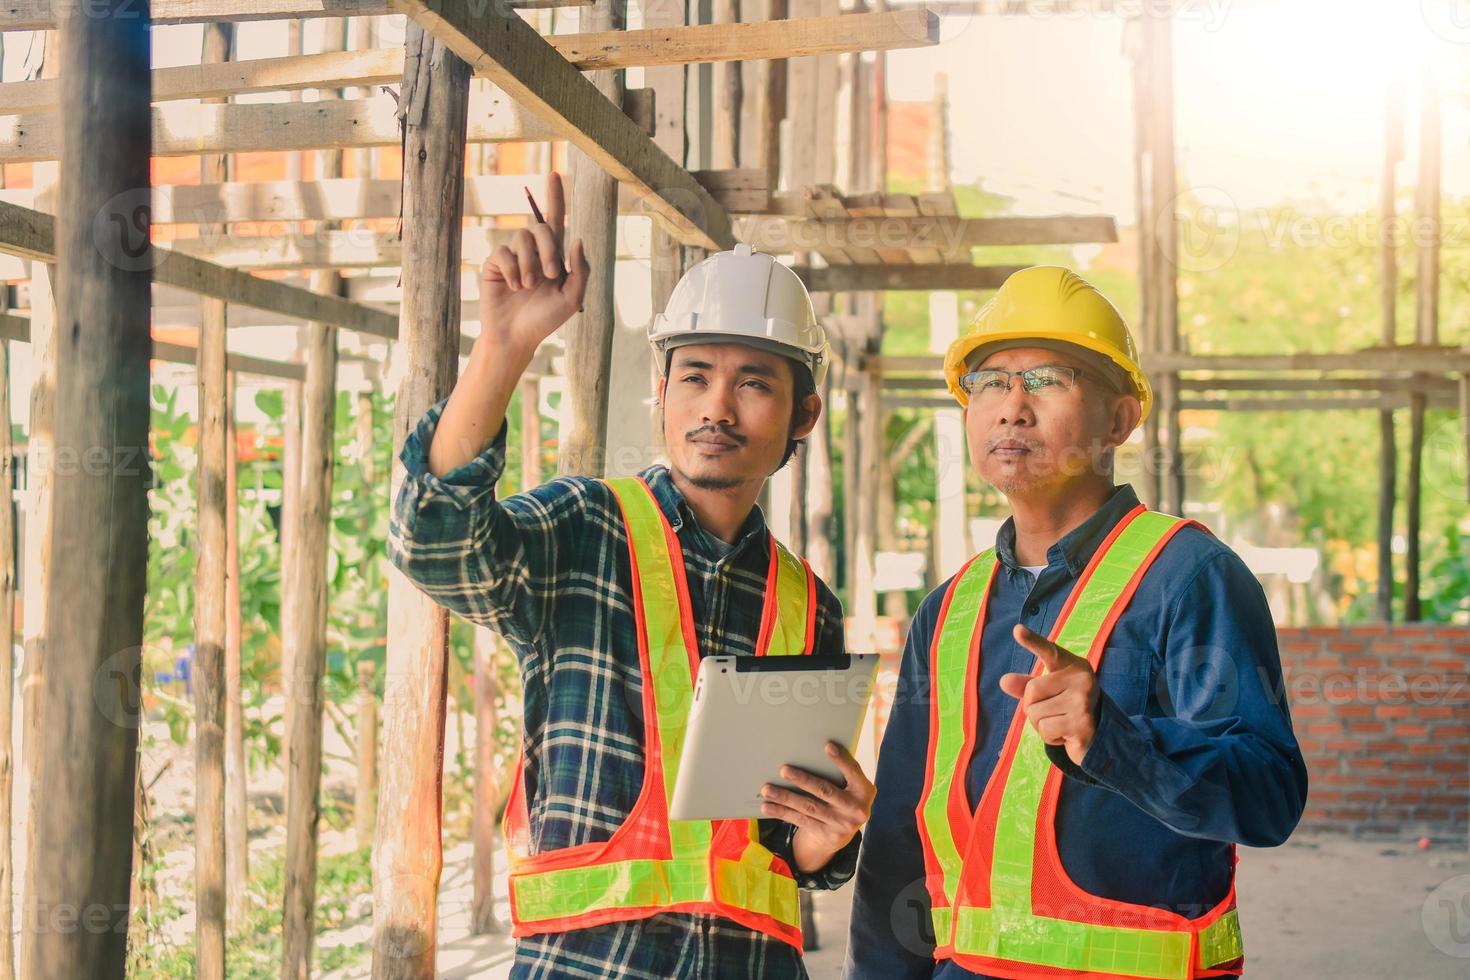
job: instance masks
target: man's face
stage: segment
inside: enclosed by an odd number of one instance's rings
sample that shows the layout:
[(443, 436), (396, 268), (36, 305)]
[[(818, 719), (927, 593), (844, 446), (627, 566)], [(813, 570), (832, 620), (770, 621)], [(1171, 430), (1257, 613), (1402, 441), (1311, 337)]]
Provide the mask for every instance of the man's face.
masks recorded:
[(1051, 349), (1021, 348), (998, 352), (987, 357), (980, 367), (1014, 372), (1044, 366), (1071, 368), (1081, 372), (1069, 391), (1054, 387), (1043, 392), (1027, 393), (1019, 377), (1010, 377), (1010, 391), (971, 394), (965, 413), (967, 439), (972, 461), (984, 479), (1008, 497), (1047, 495), (1076, 481), (1101, 476), (1111, 479), (1107, 451), (1123, 443), (1138, 423), (1141, 407), (1136, 397), (1112, 391), (1082, 359)]
[(796, 365), (778, 354), (739, 344), (713, 343), (676, 347), (661, 389), (665, 434), (673, 469), (695, 486), (707, 489), (730, 489), (752, 482), (764, 481), (781, 464), (789, 439), (805, 437), (816, 421), (815, 411), (792, 431)]

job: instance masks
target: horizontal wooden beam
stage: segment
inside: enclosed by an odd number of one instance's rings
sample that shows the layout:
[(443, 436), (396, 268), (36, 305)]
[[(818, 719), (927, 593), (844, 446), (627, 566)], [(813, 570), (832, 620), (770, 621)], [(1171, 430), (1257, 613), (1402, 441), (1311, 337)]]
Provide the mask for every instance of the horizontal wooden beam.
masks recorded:
[(682, 243), (718, 250), (734, 247), (728, 215), (691, 175), (674, 161), (524, 20), (476, 0), (394, 0), (396, 5), (524, 108), (534, 114), (620, 182), (631, 186), (649, 211)]
[(1405, 376), (1393, 378), (1181, 378), (1179, 383), (1182, 390), (1198, 391), (1317, 392), (1345, 392), (1356, 391), (1379, 392), (1401, 392), (1419, 390), (1452, 391), (1458, 386), (1456, 380), (1445, 377)]
[(916, 290), (981, 290), (998, 288), (1008, 276), (1025, 267), (1021, 266), (976, 266), (967, 264), (913, 265), (882, 265), (855, 264), (830, 266), (822, 268), (798, 267), (794, 269), (812, 292), (842, 292)]
[[(1255, 398), (1185, 399), (1179, 403), (1182, 410), (1245, 412), (1274, 411), (1377, 411), (1411, 408), (1411, 399), (1409, 393), (1383, 393), (1357, 397), (1293, 397), (1281, 398), (1259, 397)], [(1458, 400), (1454, 392), (1431, 392), (1426, 394), (1426, 405), (1431, 408), (1454, 408)]]
[[(1293, 371), (1354, 371), (1367, 374), (1418, 372), (1439, 375), (1470, 372), (1470, 348), (1401, 346), (1394, 348), (1364, 349), (1350, 352), (1321, 354), (1256, 355), (1181, 354), (1147, 353), (1143, 356), (1144, 367), (1151, 375), (1173, 371), (1247, 371), (1270, 372)], [(930, 355), (915, 356), (886, 356), (875, 359), (879, 370), (888, 373), (939, 373), (942, 369), (942, 357)]]
[(1441, 374), (1470, 371), (1470, 349), (1450, 347), (1419, 347), (1402, 346), (1391, 348), (1372, 348), (1340, 353), (1260, 355), (1203, 355), (1152, 353), (1145, 355), (1145, 369), (1150, 372), (1243, 370), (1252, 371), (1357, 371), (1373, 373), (1390, 372), (1418, 372)]
[[(125, 253), (123, 244), (98, 239), (98, 248), (117, 248), (117, 262), (151, 262), (154, 281), (230, 302), (247, 305), (298, 320), (320, 322), (389, 339), (397, 339), (399, 322), (394, 314), (355, 303), (348, 300), (265, 279), (155, 246), (151, 255)], [(49, 214), (0, 203), (0, 251), (46, 262), (55, 262), (55, 219)]]
[[(769, 21), (545, 36), (548, 43), (578, 70), (589, 70), (781, 58), (862, 51), (892, 50), (932, 45), (938, 43), (938, 17), (925, 9)], [(152, 71), (152, 101), (227, 97), (261, 92), (397, 84), (402, 80), (404, 53), (402, 47), (160, 68)], [(60, 81), (56, 79), (36, 79), (0, 85), (0, 114), (53, 111), (57, 106)]]
[[(153, 108), (153, 156), (399, 146), (401, 142), (396, 102), (386, 94), (367, 99), (257, 104), (166, 105)], [(467, 140), (474, 143), (554, 140), (560, 138), (555, 130), (499, 92), (477, 93), (471, 96)], [(7, 162), (32, 162), (59, 158), (60, 134), (56, 112), (0, 116), (0, 158)], [(646, 90), (631, 90), (623, 105), (638, 116), (638, 122), (612, 108), (608, 108), (638, 134), (652, 127), (652, 97)]]
[[(227, 351), (226, 358), (226, 368), (237, 373), (304, 381), (304, 364), (275, 361)], [(192, 365), (197, 364), (197, 347), (159, 340), (154, 338), (152, 355), (155, 360)], [(0, 313), (0, 339), (30, 343), (30, 318), (7, 313)]]
[(975, 218), (932, 216), (905, 217), (863, 217), (834, 220), (794, 220), (783, 217), (749, 217), (736, 219), (735, 237), (760, 250), (777, 254), (857, 248), (876, 249), (937, 249), (950, 263), (966, 258), (971, 247), (1029, 245), (1056, 245), (1117, 242), (1115, 219), (1107, 216), (1082, 216)]
[[(377, 232), (366, 229), (351, 229), (275, 235), (251, 236), (229, 234), (202, 238), (177, 239), (169, 244), (172, 254), (189, 255), (235, 269), (266, 270), (388, 268), (402, 266), (403, 242), (396, 232)], [(511, 244), (515, 229), (492, 229), (470, 226), (462, 231), (461, 261), (464, 266), (478, 268), (498, 246)], [(621, 252), (618, 258), (639, 258), (630, 252)]]
[[(150, 15), (152, 24), (173, 24), (231, 22), (324, 17), (359, 17), (389, 15), (396, 13), (390, 0), (151, 0)], [(56, 9), (84, 5), (87, 0), (8, 0), (0, 11), (0, 31), (47, 30), (57, 27)], [(590, 5), (595, 0), (509, 0), (510, 6), (525, 9)]]
[[(194, 185), (155, 185), (152, 194), (152, 225), (178, 224), (199, 225), (396, 218), (400, 216), (401, 184), (398, 179), (362, 179), (343, 178), (314, 181), (229, 182)], [(464, 212), (465, 217), (530, 216), (525, 190), (529, 187), (538, 200), (546, 200), (546, 176), (513, 174), (469, 177), (464, 182)], [(735, 170), (731, 171), (694, 171), (693, 176), (729, 211), (763, 211), (769, 199), (763, 170)], [(38, 207), (36, 192), (30, 189), (0, 189), (0, 201), (49, 212), (51, 200)], [(620, 195), (620, 213), (644, 214), (635, 194)]]

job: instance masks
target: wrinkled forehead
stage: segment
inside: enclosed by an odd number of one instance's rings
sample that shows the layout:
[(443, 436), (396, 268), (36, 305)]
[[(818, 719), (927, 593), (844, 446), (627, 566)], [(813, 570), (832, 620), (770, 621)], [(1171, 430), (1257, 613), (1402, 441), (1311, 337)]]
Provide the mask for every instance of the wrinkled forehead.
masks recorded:
[(1016, 347), (997, 350), (984, 351), (972, 360), (970, 370), (990, 369), (1018, 371), (1045, 365), (1065, 366), (1082, 370), (1087, 366), (1084, 359), (1061, 345), (1055, 347), (1045, 346)]

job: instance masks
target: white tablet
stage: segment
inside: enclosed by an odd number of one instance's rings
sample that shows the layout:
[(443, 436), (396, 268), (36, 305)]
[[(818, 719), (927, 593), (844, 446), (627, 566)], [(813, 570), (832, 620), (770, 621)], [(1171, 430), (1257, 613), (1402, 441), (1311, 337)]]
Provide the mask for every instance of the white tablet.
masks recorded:
[(672, 819), (740, 819), (761, 817), (761, 787), (767, 783), (796, 789), (778, 776), (783, 765), (792, 765), (843, 786), (844, 778), (824, 749), (829, 740), (853, 750), (875, 685), (878, 658), (877, 654), (843, 656), (706, 657), (700, 663), (686, 737), (670, 807)]

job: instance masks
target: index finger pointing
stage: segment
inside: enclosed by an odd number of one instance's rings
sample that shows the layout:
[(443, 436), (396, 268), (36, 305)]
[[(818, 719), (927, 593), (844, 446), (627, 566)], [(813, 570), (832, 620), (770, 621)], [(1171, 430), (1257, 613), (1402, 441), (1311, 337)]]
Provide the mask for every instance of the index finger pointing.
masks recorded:
[(548, 198), (548, 207), (546, 217), (546, 221), (560, 242), (565, 222), (566, 210), (565, 193), (561, 175), (554, 171), (549, 175), (547, 184)]
[(1056, 671), (1068, 666), (1080, 658), (1060, 647), (1045, 637), (1018, 623), (1013, 632), (1016, 639), (1023, 647), (1035, 654), (1048, 671)]

